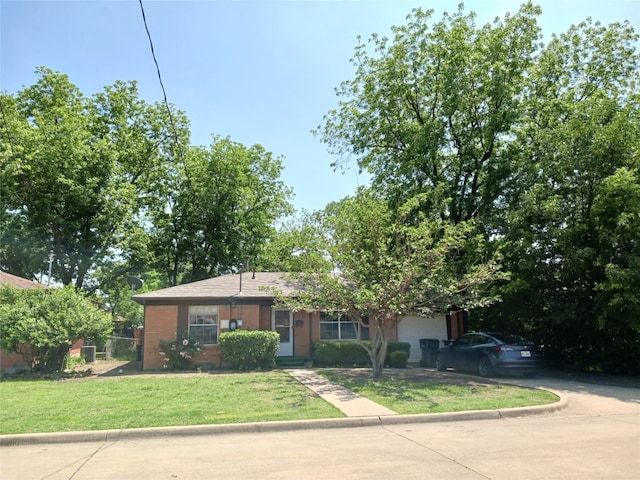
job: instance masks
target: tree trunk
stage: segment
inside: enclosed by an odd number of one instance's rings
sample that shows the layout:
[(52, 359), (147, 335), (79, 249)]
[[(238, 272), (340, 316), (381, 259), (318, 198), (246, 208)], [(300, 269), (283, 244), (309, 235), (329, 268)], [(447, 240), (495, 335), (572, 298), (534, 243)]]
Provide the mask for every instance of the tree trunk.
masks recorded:
[(374, 380), (380, 379), (382, 375), (387, 351), (388, 341), (388, 333), (385, 328), (377, 324), (370, 333), (371, 335), (371, 349), (369, 353), (372, 366), (372, 371)]

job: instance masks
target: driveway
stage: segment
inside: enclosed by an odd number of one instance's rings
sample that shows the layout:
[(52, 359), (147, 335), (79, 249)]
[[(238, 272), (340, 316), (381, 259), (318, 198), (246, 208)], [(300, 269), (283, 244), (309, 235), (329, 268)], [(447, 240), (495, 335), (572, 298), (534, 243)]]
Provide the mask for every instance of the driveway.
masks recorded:
[(505, 378), (498, 380), (533, 387), (542, 387), (557, 391), (568, 397), (569, 405), (565, 410), (538, 416), (484, 420), (368, 426), (364, 427), (274, 432), (258, 432), (81, 443), (4, 447), (0, 452), (0, 479), (60, 479), (89, 480), (134, 478), (138, 480), (223, 478), (244, 479), (429, 479), (554, 480), (615, 479), (626, 480), (637, 477), (640, 470), (640, 389), (601, 385), (544, 376), (538, 379)]

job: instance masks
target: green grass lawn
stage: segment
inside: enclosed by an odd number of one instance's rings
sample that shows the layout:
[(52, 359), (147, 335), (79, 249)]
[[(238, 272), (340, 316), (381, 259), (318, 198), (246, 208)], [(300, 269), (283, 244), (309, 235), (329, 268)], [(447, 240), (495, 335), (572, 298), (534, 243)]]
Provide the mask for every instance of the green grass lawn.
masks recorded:
[[(345, 417), (342, 413), (284, 372), (276, 370), (267, 372), (216, 374), (169, 374), (52, 380), (6, 379), (0, 382), (0, 434), (113, 429), (313, 419)], [(387, 375), (380, 381), (374, 382), (366, 378), (353, 378), (335, 371), (320, 371), (334, 381), (401, 414), (428, 413), (503, 408), (551, 403), (557, 400), (556, 396), (547, 392), (496, 384), (479, 384), (429, 379), (418, 381)]]
[(253, 422), (344, 417), (341, 411), (325, 402), (300, 383), (282, 371), (231, 374), (163, 375), (70, 379), (66, 380), (3, 380), (0, 384), (0, 434), (111, 429)]
[(320, 370), (321, 374), (333, 381), (400, 414), (440, 413), (473, 410), (488, 410), (549, 404), (560, 400), (555, 394), (545, 391), (501, 384), (458, 380), (440, 380), (427, 377), (422, 379), (408, 379), (398, 375), (384, 375), (382, 379), (375, 382), (366, 378), (343, 374), (338, 370)]

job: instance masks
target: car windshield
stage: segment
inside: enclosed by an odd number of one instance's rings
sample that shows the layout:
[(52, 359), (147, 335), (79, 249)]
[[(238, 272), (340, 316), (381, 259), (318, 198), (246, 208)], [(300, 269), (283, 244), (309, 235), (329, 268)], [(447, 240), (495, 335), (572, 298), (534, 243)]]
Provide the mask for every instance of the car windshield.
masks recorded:
[(532, 342), (518, 335), (513, 334), (495, 333), (489, 333), (489, 335), (495, 338), (501, 342), (505, 344), (518, 345), (533, 345)]

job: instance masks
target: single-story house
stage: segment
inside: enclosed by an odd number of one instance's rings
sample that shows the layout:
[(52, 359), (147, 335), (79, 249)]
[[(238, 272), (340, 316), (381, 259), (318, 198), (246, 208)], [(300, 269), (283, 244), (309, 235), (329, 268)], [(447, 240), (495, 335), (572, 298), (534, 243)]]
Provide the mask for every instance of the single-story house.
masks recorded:
[[(272, 294), (264, 288), (274, 287), (286, 294), (294, 293), (299, 288), (286, 278), (286, 274), (281, 272), (248, 272), (241, 274), (231, 274), (135, 295), (132, 299), (144, 306), (144, 318), (142, 360), (142, 370), (161, 369), (164, 364), (164, 357), (160, 355), (160, 341), (174, 340), (181, 336), (188, 336), (197, 340), (203, 347), (197, 359), (197, 363), (218, 365), (220, 361), (220, 351), (218, 341), (220, 333), (238, 328), (254, 330), (276, 330), (280, 336), (279, 357), (312, 357), (313, 342), (320, 340), (342, 341), (356, 339), (356, 333), (351, 322), (347, 319), (318, 310), (313, 312), (293, 311), (276, 306)], [(459, 313), (451, 315), (439, 315), (433, 318), (424, 318), (417, 316), (404, 317), (392, 339), (411, 343), (410, 362), (418, 362), (421, 357), (419, 338), (433, 338), (441, 340), (455, 338), (465, 331), (466, 315)], [(368, 332), (364, 331), (361, 338), (368, 339)]]

